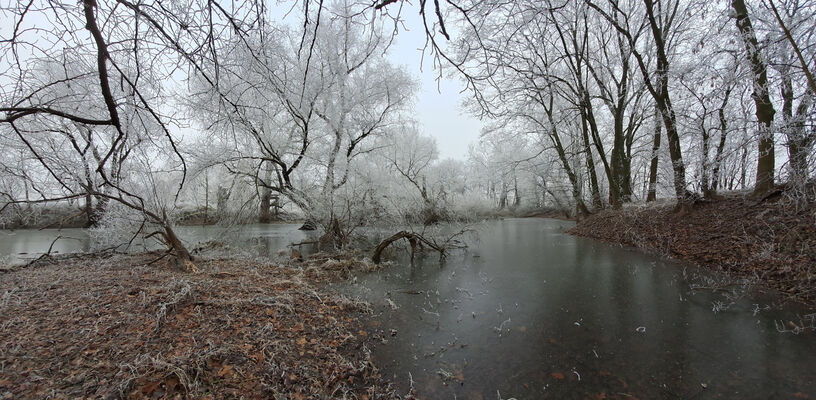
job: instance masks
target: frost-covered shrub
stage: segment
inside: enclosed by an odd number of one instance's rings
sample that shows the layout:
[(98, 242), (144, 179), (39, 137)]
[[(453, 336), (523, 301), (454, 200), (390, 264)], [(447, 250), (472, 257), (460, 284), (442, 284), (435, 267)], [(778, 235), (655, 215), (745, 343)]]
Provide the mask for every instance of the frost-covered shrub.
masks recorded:
[(156, 247), (156, 240), (147, 238), (150, 233), (156, 230), (154, 224), (149, 223), (142, 213), (118, 203), (110, 202), (105, 208), (104, 212), (97, 225), (89, 230), (91, 241), (91, 251), (97, 251), (111, 249), (122, 251), (142, 250)]

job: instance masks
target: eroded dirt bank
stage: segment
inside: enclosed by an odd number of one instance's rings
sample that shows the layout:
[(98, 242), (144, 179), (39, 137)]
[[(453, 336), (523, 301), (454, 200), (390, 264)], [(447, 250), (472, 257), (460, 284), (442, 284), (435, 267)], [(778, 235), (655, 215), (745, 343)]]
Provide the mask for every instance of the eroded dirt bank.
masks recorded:
[(396, 397), (371, 363), (365, 342), (372, 339), (360, 327), (355, 316), (366, 311), (367, 305), (323, 289), (322, 283), (347, 274), (361, 263), (319, 257), (294, 265), (285, 266), (238, 260), (201, 260), (202, 272), (193, 274), (159, 263), (147, 265), (156, 255), (73, 258), (0, 273), (0, 398), (269, 398), (294, 399), (317, 398), (347, 398), (368, 399)]
[(731, 276), (779, 290), (784, 295), (812, 306), (816, 301), (816, 202), (794, 202), (783, 194), (762, 200), (733, 195), (719, 200), (698, 202), (688, 210), (677, 212), (672, 205), (633, 206), (618, 210), (605, 210), (579, 222), (569, 233), (642, 249), (726, 272)]

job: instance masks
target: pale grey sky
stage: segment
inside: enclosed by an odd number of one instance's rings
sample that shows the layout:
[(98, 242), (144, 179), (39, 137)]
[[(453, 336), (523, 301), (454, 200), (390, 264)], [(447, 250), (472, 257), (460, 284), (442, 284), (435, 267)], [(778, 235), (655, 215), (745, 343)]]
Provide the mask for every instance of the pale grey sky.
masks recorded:
[(409, 72), (420, 80), (421, 87), (418, 92), (415, 108), (415, 117), (422, 132), (437, 139), (441, 159), (447, 158), (466, 159), (469, 144), (478, 140), (479, 133), (483, 125), (481, 121), (469, 115), (460, 105), (469, 93), (460, 93), (465, 86), (459, 78), (449, 79), (444, 77), (437, 83), (438, 71), (434, 71), (430, 53), (426, 52), (424, 63), (420, 69), (425, 36), (421, 21), (415, 8), (407, 7), (402, 14), (409, 32), (401, 29), (390, 51), (389, 56), (393, 63), (406, 66)]
[[(401, 15), (406, 30), (401, 27), (395, 41), (389, 50), (388, 56), (392, 63), (405, 66), (408, 72), (418, 80), (420, 85), (416, 98), (414, 118), (418, 123), (421, 132), (436, 139), (441, 158), (467, 159), (468, 144), (476, 142), (483, 125), (481, 121), (469, 115), (460, 105), (469, 93), (461, 93), (465, 86), (458, 78), (442, 78), (437, 82), (438, 71), (434, 70), (430, 52), (427, 52), (422, 66), (422, 49), (425, 44), (425, 34), (417, 6), (406, 5)], [(278, 4), (273, 10), (273, 15), (277, 14), (282, 17), (292, 8), (291, 4)], [(452, 39), (456, 36), (455, 27), (448, 26)], [(298, 14), (288, 14), (297, 20)], [(439, 39), (445, 41), (440, 34)], [(294, 27), (299, 27), (300, 21)]]

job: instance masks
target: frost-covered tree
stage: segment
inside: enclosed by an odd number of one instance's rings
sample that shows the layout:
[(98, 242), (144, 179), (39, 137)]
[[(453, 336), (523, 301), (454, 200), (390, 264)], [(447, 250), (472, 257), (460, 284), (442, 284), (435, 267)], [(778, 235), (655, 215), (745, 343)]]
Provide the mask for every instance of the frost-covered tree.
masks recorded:
[(9, 202), (52, 202), (85, 197), (89, 209), (91, 196), (101, 204), (112, 202), (140, 214), (143, 228), (137, 230), (163, 240), (171, 254), (189, 269), (194, 269), (191, 256), (173, 230), (173, 222), (165, 201), (166, 187), (153, 185), (158, 175), (172, 174), (172, 193), (178, 193), (185, 180), (186, 162), (179, 148), (181, 143), (176, 126), (179, 122), (170, 95), (176, 88), (166, 82), (177, 82), (189, 72), (202, 77), (212, 85), (217, 85), (217, 77), (204, 75), (204, 66), (217, 61), (216, 36), (244, 14), (244, 4), (235, 3), (225, 8), (213, 2), (192, 1), (167, 3), (152, 1), (134, 3), (124, 0), (105, 2), (86, 0), (74, 3), (33, 1), (5, 3), (0, 9), (10, 28), (2, 30), (0, 84), (0, 126), (7, 144), (25, 152), (23, 159), (36, 162), (45, 176), (38, 184), (40, 190), (35, 198), (12, 198)]
[(325, 13), (318, 30), (296, 31), (270, 23), (261, 24), (238, 35), (224, 45), (223, 57), (212, 73), (219, 75), (222, 86), (217, 88), (203, 82), (188, 105), (203, 128), (213, 134), (198, 158), (206, 165), (223, 164), (236, 175), (244, 176), (256, 182), (261, 210), (268, 209), (268, 196), (273, 193), (286, 197), (312, 220), (331, 230), (338, 213), (347, 213), (348, 208), (334, 196), (357, 174), (354, 165), (357, 159), (376, 149), (375, 139), (392, 131), (390, 126), (401, 123), (416, 87), (406, 72), (392, 65), (382, 57), (388, 46), (387, 30), (379, 23), (371, 23), (365, 15), (353, 15), (352, 3), (345, 2), (315, 12)]

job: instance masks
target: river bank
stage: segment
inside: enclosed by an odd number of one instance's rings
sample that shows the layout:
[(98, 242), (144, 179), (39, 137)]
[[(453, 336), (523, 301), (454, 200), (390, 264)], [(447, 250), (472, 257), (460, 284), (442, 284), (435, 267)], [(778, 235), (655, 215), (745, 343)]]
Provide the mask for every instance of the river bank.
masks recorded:
[[(200, 248), (199, 273), (186, 273), (151, 254), (46, 256), (29, 266), (14, 267), (0, 275), (0, 398), (278, 398), (283, 399), (328, 398), (393, 399), (399, 394), (418, 393), (423, 399), (450, 398), (693, 398), (704, 392), (715, 398), (807, 398), (814, 393), (813, 329), (806, 329), (794, 335), (779, 332), (781, 324), (812, 325), (814, 316), (797, 309), (775, 310), (759, 298), (745, 297), (723, 312), (711, 311), (722, 300), (720, 293), (690, 290), (683, 265), (636, 251), (564, 234), (574, 223), (543, 218), (507, 218), (482, 222), (476, 242), (441, 261), (436, 253), (418, 253), (412, 263), (405, 247), (388, 255), (394, 262), (381, 268), (366, 261), (371, 252), (353, 254), (313, 254), (298, 262), (299, 255), (267, 243), (272, 254), (214, 242)], [(293, 226), (283, 231), (262, 231), (292, 239)]]
[[(87, 228), (91, 225), (88, 218), (87, 209), (63, 204), (36, 204), (28, 206), (24, 209), (11, 207), (0, 215), (0, 229), (14, 230), (23, 229), (50, 229)], [(176, 226), (206, 226), (219, 224), (226, 225), (240, 225), (255, 224), (258, 219), (256, 215), (250, 214), (245, 215), (223, 212), (211, 208), (207, 209), (200, 207), (198, 208), (180, 209), (174, 211), (173, 219)], [(297, 214), (281, 212), (265, 223), (294, 223), (303, 221), (303, 217)]]
[(710, 288), (720, 290), (732, 285), (755, 285), (773, 288), (787, 298), (813, 306), (816, 301), (816, 203), (795, 202), (778, 193), (775, 197), (759, 200), (743, 195), (730, 195), (717, 200), (697, 202), (692, 208), (683, 212), (675, 212), (673, 204), (629, 206), (619, 210), (605, 210), (580, 221), (569, 233), (621, 245), (634, 247), (722, 272), (732, 278)]
[(393, 392), (371, 363), (366, 341), (371, 339), (358, 323), (358, 315), (368, 311), (368, 305), (326, 289), (324, 283), (342, 279), (352, 269), (373, 268), (372, 264), (318, 256), (296, 264), (276, 264), (237, 259), (200, 261), (201, 273), (184, 273), (162, 260), (152, 264), (156, 255), (72, 256), (58, 260), (45, 259), (37, 264), (3, 273), (0, 285), (0, 347), (0, 398), (177, 398), (281, 398), (294, 399), (342, 397), (365, 399), (394, 398)]

